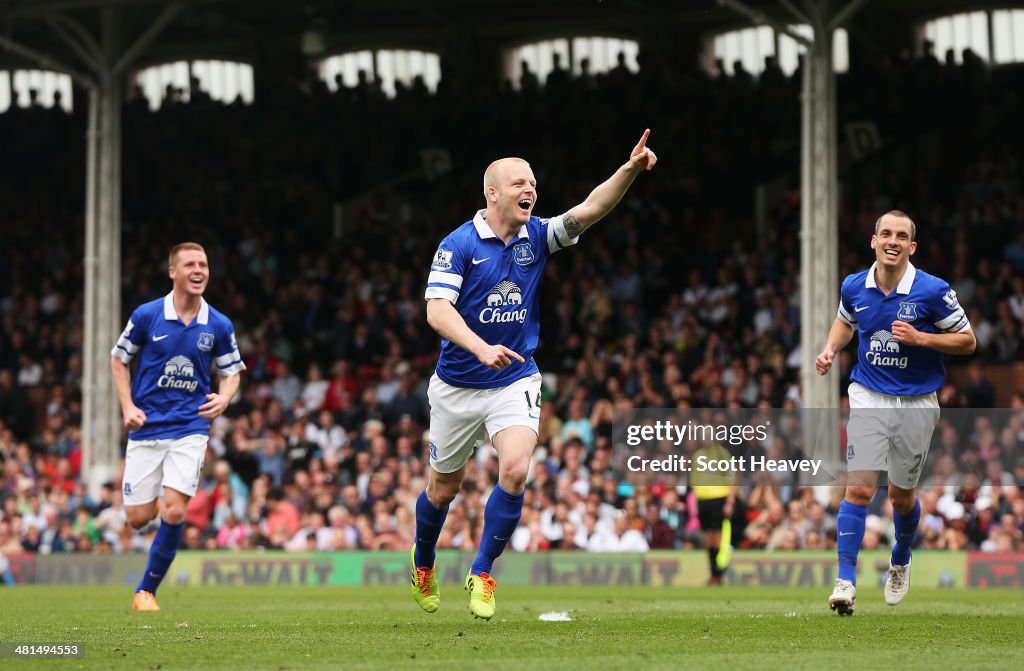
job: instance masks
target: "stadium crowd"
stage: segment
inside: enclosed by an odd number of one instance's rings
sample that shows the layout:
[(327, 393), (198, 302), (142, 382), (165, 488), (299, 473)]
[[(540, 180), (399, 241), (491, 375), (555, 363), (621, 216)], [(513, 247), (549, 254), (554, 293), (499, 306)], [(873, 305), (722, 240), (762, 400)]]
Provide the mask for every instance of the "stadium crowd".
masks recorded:
[[(648, 124), (667, 172), (638, 184), (621, 209), (547, 269), (538, 362), (546, 377), (541, 431), (514, 550), (632, 551), (701, 546), (694, 496), (685, 487), (633, 486), (612, 456), (613, 410), (649, 407), (799, 407), (799, 192), (781, 189), (762, 226), (755, 225), (744, 193), (793, 169), (798, 129), (797, 75), (787, 77), (772, 63), (758, 79), (743, 71), (717, 75), (642, 60), (638, 74), (621, 67), (596, 77), (554, 72), (543, 86), (533, 78), (484, 92), (453, 76), (432, 93), (417, 83), (388, 99), (372, 81), (333, 92), (313, 77), (303, 91), (261, 90), (255, 105), (222, 104), (172, 91), (156, 113), (137, 97), (124, 108), (124, 305), (133, 306), (165, 294), (166, 249), (185, 238), (206, 244), (214, 273), (208, 299), (234, 320), (246, 365), (242, 393), (214, 426), (201, 486), (189, 507), (184, 545), (191, 549), (407, 550), (412, 541), (414, 500), (423, 487), (428, 417), (425, 386), (437, 357), (438, 337), (427, 327), (422, 293), (430, 259), (444, 232), (468, 218), (485, 162), (513, 151), (530, 159), (538, 176), (542, 212), (559, 213), (585, 194), (581, 188), (607, 172), (606, 149)], [(927, 53), (918, 60), (871, 55), (840, 81), (840, 122), (880, 110), (880, 135), (894, 144), (850, 171), (840, 214), (841, 276), (866, 266), (875, 218), (895, 206), (911, 212), (919, 225), (917, 265), (951, 280), (974, 325), (979, 347), (967, 384), (940, 391), (943, 407), (992, 408), (996, 398), (984, 366), (1016, 362), (1024, 352), (1024, 194), (1020, 189), (1020, 100), (998, 93), (983, 62), (941, 64)], [(72, 114), (36, 107), (0, 113), (1, 143), (26, 161), (0, 164), (0, 200), (8, 206), (0, 242), (8, 253), (0, 278), (0, 552), (133, 552), (147, 548), (154, 528), (136, 534), (126, 525), (119, 482), (106, 483), (94, 500), (80, 478), (83, 104)], [(997, 423), (944, 421), (936, 431), (917, 544), (931, 548), (1021, 549), (1024, 535), (1024, 401), (1019, 393)], [(823, 503), (796, 480), (752, 478), (740, 487), (734, 542), (739, 548), (834, 548), (837, 497)], [(496, 461), (486, 445), (470, 463), (466, 484), (449, 515), (438, 547), (473, 550), (479, 537), (484, 499), (497, 479)], [(403, 178), (393, 166), (416, 167), (420, 148), (443, 146), (456, 169), (431, 181)], [(872, 509), (864, 547), (887, 544), (892, 536), (881, 496)], [(853, 347), (842, 352), (839, 369), (846, 389)], [(359, 205), (336, 217), (332, 204), (354, 198)], [(975, 142), (942, 142), (953, 127)], [(896, 170), (895, 156), (910, 155), (912, 170)]]

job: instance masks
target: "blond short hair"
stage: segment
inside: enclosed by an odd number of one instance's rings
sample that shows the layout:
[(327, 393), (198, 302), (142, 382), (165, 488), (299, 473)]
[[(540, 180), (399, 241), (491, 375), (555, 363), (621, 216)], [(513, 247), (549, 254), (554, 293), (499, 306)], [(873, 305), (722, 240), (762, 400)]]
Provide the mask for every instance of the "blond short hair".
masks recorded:
[(169, 251), (169, 267), (173, 267), (177, 256), (179, 252), (189, 250), (199, 251), (206, 254), (206, 251), (204, 247), (198, 243), (192, 242), (185, 242), (176, 245)]
[(497, 187), (498, 174), (503, 166), (509, 163), (520, 163), (529, 166), (529, 162), (524, 159), (517, 157), (508, 157), (493, 161), (485, 171), (483, 183), (484, 193), (486, 198), (488, 188), (492, 186)]

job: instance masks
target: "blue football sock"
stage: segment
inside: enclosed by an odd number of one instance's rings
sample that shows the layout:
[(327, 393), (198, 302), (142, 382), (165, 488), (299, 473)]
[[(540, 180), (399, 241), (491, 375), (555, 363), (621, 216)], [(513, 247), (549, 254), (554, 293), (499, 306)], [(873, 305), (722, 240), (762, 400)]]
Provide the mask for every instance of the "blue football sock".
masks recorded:
[(501, 555), (519, 522), (523, 505), (524, 493), (511, 494), (496, 485), (486, 504), (484, 514), (484, 523), (479, 551), (471, 567), (471, 573), (478, 575), (484, 573), (490, 574), (494, 560)]
[(441, 509), (436, 507), (428, 500), (425, 489), (416, 500), (416, 527), (415, 562), (417, 566), (430, 568), (434, 566), (436, 544), (444, 524), (448, 511), (448, 507)]
[(915, 505), (912, 511), (904, 515), (894, 509), (893, 514), (895, 529), (895, 543), (892, 550), (891, 561), (893, 565), (906, 566), (910, 561), (912, 544), (919, 523), (921, 510), (919, 500), (915, 500)]
[(144, 573), (136, 591), (145, 591), (155, 594), (175, 557), (182, 538), (184, 527), (184, 523), (170, 524), (166, 520), (162, 520), (151, 547), (147, 564)]
[(850, 581), (856, 586), (856, 571), (857, 559), (865, 532), (865, 522), (868, 508), (843, 500), (841, 504), (837, 518), (837, 547), (839, 562), (839, 578)]

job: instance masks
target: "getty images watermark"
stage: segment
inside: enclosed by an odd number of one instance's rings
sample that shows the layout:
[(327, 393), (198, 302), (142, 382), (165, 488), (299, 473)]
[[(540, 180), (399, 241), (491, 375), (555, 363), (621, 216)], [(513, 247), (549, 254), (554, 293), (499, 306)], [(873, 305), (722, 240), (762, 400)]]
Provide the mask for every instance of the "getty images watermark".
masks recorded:
[(690, 453), (673, 453), (657, 458), (645, 458), (638, 453), (626, 457), (626, 468), (633, 472), (649, 471), (656, 472), (702, 473), (773, 472), (809, 472), (816, 476), (822, 466), (822, 459), (795, 458), (772, 459), (766, 454), (733, 454), (729, 449), (755, 442), (767, 443), (771, 435), (771, 419), (766, 419), (763, 424), (710, 424), (691, 419), (680, 425), (668, 418), (650, 423), (626, 425), (626, 446), (637, 448), (647, 443), (668, 443), (678, 448), (684, 445), (702, 445)]
[(845, 484), (848, 458), (860, 451), (874, 449), (869, 436), (887, 435), (892, 426), (935, 426), (929, 440), (930, 449), (921, 467), (920, 486), (925, 488), (961, 484), (1014, 481), (1024, 487), (1024, 411), (1007, 409), (942, 409), (936, 422), (933, 409), (860, 409), (852, 411), (859, 425), (855, 435), (868, 436), (867, 443), (849, 439), (850, 410), (826, 409), (753, 409), (707, 408), (615, 410), (612, 429), (613, 466), (633, 485), (729, 485), (828, 486)]

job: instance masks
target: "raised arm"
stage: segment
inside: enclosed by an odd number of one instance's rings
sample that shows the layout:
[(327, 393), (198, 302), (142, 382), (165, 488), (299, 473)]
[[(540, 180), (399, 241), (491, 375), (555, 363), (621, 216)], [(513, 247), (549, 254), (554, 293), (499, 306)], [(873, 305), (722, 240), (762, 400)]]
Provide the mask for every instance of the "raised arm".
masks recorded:
[(427, 301), (427, 320), (429, 325), (442, 337), (452, 342), (473, 354), (484, 365), (494, 370), (499, 370), (511, 364), (513, 359), (521, 363), (526, 362), (521, 355), (502, 345), (490, 345), (472, 331), (450, 301), (443, 298), (432, 298)]
[(650, 129), (646, 129), (638, 143), (632, 151), (628, 161), (618, 168), (614, 174), (594, 189), (583, 202), (572, 208), (562, 216), (566, 232), (571, 238), (575, 238), (592, 225), (605, 216), (617, 205), (636, 177), (640, 172), (653, 169), (657, 159), (653, 151), (645, 145), (650, 134)]

